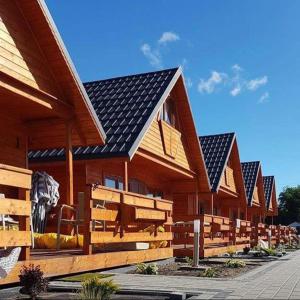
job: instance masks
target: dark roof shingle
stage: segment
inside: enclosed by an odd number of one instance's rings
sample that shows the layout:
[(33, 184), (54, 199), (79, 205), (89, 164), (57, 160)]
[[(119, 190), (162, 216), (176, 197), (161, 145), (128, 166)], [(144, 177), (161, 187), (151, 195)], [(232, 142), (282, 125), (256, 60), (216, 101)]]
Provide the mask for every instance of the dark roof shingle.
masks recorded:
[(263, 176), (264, 194), (265, 194), (266, 206), (268, 210), (270, 206), (270, 204), (272, 193), (274, 182), (275, 179), (274, 176)]
[(260, 165), (260, 162), (258, 161), (255, 161), (251, 162), (245, 162), (241, 163), (244, 180), (245, 188), (248, 201), (248, 205), (251, 205), (252, 201), (253, 194), (257, 179)]
[[(128, 156), (131, 149), (139, 134), (143, 129), (146, 123), (178, 70), (177, 67), (172, 69), (127, 76), (84, 83), (84, 86), (96, 113), (102, 125), (106, 135), (105, 145), (101, 146), (78, 147), (74, 147), (73, 151), (75, 159), (93, 157)], [(29, 159), (34, 160), (63, 159), (65, 154), (64, 149), (48, 149), (39, 151), (29, 151)]]
[(228, 158), (230, 153), (230, 150), (234, 141), (235, 133), (226, 133), (222, 134), (203, 136), (199, 137), (202, 149), (207, 170), (211, 186), (213, 192), (216, 192), (218, 188), (220, 180)]

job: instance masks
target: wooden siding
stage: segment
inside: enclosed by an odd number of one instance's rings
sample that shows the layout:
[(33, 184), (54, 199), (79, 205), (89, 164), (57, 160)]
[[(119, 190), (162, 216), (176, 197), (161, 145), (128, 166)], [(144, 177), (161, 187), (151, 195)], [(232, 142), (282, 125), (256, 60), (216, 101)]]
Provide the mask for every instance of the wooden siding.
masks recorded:
[(24, 134), (24, 127), (19, 123), (10, 118), (4, 113), (0, 113), (0, 145), (1, 143), (0, 152), (0, 163), (4, 164), (11, 165), (22, 168), (26, 168), (26, 138)]
[(259, 187), (255, 186), (253, 194), (253, 201), (255, 204), (259, 204), (260, 203), (258, 193), (258, 188)]
[[(186, 148), (184, 144), (182, 134), (180, 139), (177, 134), (172, 135), (180, 140), (176, 141), (177, 145), (176, 154), (174, 158), (171, 157), (171, 155), (168, 155), (169, 151), (166, 153), (164, 146), (162, 131), (159, 123), (162, 122), (155, 119), (151, 125), (148, 131), (144, 137), (140, 146), (141, 148), (150, 152), (160, 157), (170, 160), (180, 166), (184, 168), (189, 170), (191, 169), (186, 152)], [(174, 155), (176, 151), (172, 151), (172, 155)], [(170, 139), (167, 140), (171, 143)]]
[(30, 86), (53, 95), (57, 94), (53, 84), (54, 80), (49, 71), (47, 64), (31, 30), (18, 7), (14, 1), (0, 0), (0, 70), (10, 76)]
[(221, 179), (221, 186), (225, 187), (224, 188), (228, 189), (233, 192), (237, 192), (236, 187), (234, 175), (234, 170), (231, 168), (227, 166), (226, 167)]

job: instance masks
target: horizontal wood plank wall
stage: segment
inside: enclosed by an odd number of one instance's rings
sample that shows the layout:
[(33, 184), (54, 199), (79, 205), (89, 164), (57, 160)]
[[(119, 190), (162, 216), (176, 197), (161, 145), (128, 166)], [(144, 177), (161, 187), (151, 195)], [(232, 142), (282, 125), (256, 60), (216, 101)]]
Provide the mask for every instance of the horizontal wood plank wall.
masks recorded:
[(57, 93), (53, 85), (54, 80), (50, 73), (44, 58), (34, 37), (22, 14), (14, 1), (0, 0), (0, 71), (1, 71), (19, 80), (28, 85), (51, 94), (55, 94)]
[[(190, 170), (190, 166), (182, 139), (182, 138), (179, 139), (176, 153), (175, 158), (172, 158), (165, 153), (164, 147), (161, 130), (158, 119), (155, 119), (152, 124), (141, 143), (140, 148), (148, 151), (152, 153), (161, 157), (169, 159), (173, 162), (186, 169)], [(174, 153), (174, 151), (171, 152)]]
[(26, 168), (26, 139), (24, 135), (22, 124), (17, 123), (13, 120), (8, 117), (5, 112), (5, 107), (0, 114), (0, 163), (14, 166), (22, 168)]

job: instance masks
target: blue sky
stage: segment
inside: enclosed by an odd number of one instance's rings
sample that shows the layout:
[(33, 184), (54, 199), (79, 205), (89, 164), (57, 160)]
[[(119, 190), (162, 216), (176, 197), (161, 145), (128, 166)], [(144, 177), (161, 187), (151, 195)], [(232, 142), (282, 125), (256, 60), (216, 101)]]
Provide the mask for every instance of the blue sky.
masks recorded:
[(123, 1), (70, 1), (47, 0), (48, 6), (82, 80), (85, 81), (143, 72), (182, 65), (198, 132), (202, 135), (233, 131), (237, 132), (241, 161), (261, 160), (264, 175), (276, 175), (277, 190), (281, 191), (283, 186), (300, 184), (300, 106), (299, 102), (300, 90), (300, 40), (299, 36), (300, 20), (299, 16), (300, 1), (249, 0), (243, 1), (235, 0), (177, 1), (141, 1), (137, 0)]

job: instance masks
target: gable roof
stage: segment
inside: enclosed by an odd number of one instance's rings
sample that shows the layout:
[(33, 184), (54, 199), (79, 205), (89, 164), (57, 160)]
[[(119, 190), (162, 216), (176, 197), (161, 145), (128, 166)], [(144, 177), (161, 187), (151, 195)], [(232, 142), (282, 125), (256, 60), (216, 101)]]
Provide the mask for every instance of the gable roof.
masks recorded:
[(220, 184), (220, 181), (228, 160), (234, 141), (235, 137), (235, 133), (225, 133), (221, 134), (202, 136), (199, 137), (202, 149), (207, 170), (211, 186), (213, 192), (217, 191)]
[(259, 161), (254, 161), (252, 162), (245, 162), (241, 163), (243, 174), (246, 192), (247, 197), (248, 201), (248, 205), (251, 205), (255, 186), (256, 186), (258, 176), (260, 167), (261, 165)]
[[(182, 73), (181, 68), (174, 68), (165, 70), (121, 77), (84, 83), (84, 86), (99, 119), (103, 126), (106, 136), (106, 144), (102, 146), (76, 147), (73, 150), (75, 159), (127, 156), (131, 158), (139, 144), (145, 132), (148, 128), (179, 77)], [(46, 149), (48, 150), (32, 151), (29, 152), (29, 159), (34, 160), (64, 159), (64, 149)]]
[(266, 205), (267, 209), (269, 209), (272, 197), (273, 188), (274, 186), (275, 180), (274, 176), (263, 176), (264, 191), (265, 195)]
[[(96, 143), (103, 144), (105, 140), (105, 134), (100, 122), (96, 115), (89, 99), (83, 87), (80, 79), (72, 62), (44, 0), (17, 0), (16, 4), (24, 17), (30, 29), (33, 34), (38, 45), (42, 52), (47, 64), (50, 68), (53, 75), (53, 80), (59, 88), (59, 101), (66, 102), (74, 109), (74, 119), (79, 126), (75, 128), (80, 131), (80, 135), (85, 138), (85, 144), (90, 145)], [(52, 123), (48, 126), (41, 124), (42, 129), (51, 130)], [(75, 141), (77, 137), (74, 130), (73, 141)], [(65, 130), (63, 126), (63, 137), (65, 134)], [(57, 146), (61, 146), (60, 142)], [(77, 144), (83, 144), (82, 142)]]

